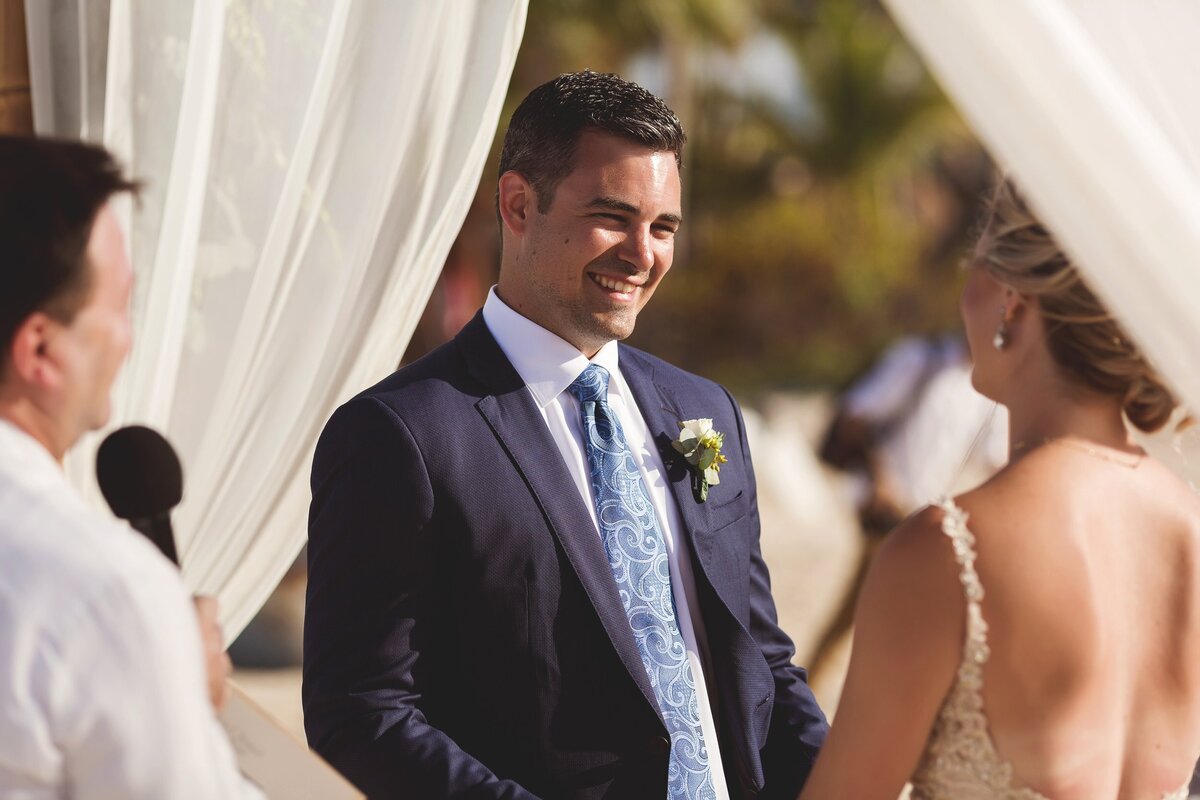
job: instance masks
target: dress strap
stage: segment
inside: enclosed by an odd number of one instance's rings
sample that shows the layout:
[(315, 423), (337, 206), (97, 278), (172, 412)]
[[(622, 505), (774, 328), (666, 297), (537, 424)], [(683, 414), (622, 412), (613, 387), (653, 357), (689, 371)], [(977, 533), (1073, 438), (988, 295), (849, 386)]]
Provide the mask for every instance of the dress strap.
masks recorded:
[(965, 595), (967, 615), (963, 657), (960, 673), (963, 677), (972, 676), (977, 680), (976, 691), (982, 690), (982, 668), (990, 656), (990, 651), (987, 641), (988, 626), (982, 615), (981, 604), (984, 597), (984, 590), (975, 567), (977, 557), (975, 536), (967, 526), (968, 514), (951, 499), (945, 498), (935, 504), (944, 511), (941, 527), (942, 531), (951, 541), (955, 557), (960, 568), (959, 577)]

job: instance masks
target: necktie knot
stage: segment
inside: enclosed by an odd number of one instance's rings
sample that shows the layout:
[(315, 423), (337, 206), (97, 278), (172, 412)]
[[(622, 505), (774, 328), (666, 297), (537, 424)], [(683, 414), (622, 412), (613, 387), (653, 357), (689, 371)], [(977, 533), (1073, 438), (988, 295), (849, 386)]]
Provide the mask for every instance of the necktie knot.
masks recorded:
[(582, 404), (588, 402), (601, 402), (606, 400), (610, 376), (608, 371), (602, 366), (590, 363), (574, 382), (568, 387), (568, 391)]

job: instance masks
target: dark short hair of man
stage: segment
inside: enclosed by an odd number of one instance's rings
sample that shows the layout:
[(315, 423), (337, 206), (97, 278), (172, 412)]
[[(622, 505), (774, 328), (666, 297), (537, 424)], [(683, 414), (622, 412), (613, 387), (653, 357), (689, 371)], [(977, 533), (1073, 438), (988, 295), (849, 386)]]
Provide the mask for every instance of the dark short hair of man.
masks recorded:
[(499, 164), (499, 176), (513, 170), (523, 176), (537, 192), (539, 213), (547, 213), (558, 185), (573, 169), (578, 141), (584, 131), (595, 131), (620, 137), (659, 151), (674, 153), (678, 165), (682, 168), (682, 154), (686, 137), (678, 118), (662, 100), (642, 87), (612, 74), (585, 71), (561, 75), (535, 88), (515, 110), (505, 136)]
[(91, 283), (85, 255), (95, 219), (110, 197), (121, 192), (137, 193), (139, 184), (125, 177), (113, 156), (105, 148), (77, 141), (0, 135), (0, 287), (0, 340), (4, 348), (0, 355), (0, 365), (4, 364), (17, 329), (32, 314), (39, 310), (68, 325), (90, 296)]

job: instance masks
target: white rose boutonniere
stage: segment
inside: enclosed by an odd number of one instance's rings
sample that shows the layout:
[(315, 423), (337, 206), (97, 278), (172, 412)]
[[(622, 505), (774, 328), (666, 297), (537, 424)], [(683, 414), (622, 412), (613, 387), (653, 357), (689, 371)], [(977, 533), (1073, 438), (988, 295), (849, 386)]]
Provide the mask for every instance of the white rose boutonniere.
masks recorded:
[(673, 448), (682, 455), (693, 468), (692, 475), (693, 492), (698, 502), (706, 502), (709, 487), (720, 483), (719, 474), (720, 465), (727, 462), (727, 458), (720, 453), (724, 439), (724, 434), (713, 429), (711, 418), (685, 420), (679, 422), (680, 434), (672, 443)]

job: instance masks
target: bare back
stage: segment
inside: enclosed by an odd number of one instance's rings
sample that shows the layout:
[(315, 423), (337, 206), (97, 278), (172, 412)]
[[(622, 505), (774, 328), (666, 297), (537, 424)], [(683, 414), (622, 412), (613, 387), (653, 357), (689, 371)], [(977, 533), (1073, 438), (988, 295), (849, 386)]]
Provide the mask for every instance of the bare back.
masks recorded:
[(987, 621), (990, 655), (983, 670), (983, 703), (992, 740), (1017, 782), (1057, 800), (1160, 798), (1188, 778), (1200, 749), (1200, 501), (1182, 481), (1152, 459), (1124, 463), (1052, 444), (1038, 449), (959, 501), (976, 539), (978, 577), (985, 590), (981, 613)]

